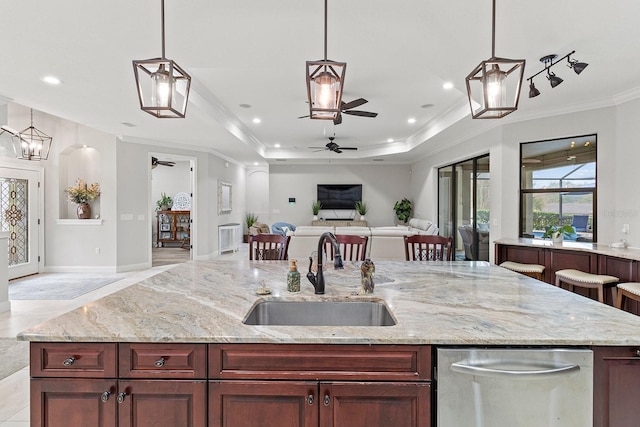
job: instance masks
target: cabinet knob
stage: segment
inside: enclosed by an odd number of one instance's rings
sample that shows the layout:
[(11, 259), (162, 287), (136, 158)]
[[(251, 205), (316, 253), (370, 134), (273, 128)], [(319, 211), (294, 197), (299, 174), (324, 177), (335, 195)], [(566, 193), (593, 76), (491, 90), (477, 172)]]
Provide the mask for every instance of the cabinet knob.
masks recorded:
[(329, 406), (330, 404), (330, 398), (328, 394), (325, 394), (324, 399), (324, 406)]
[(314, 396), (313, 394), (309, 394), (307, 400), (308, 405), (313, 405), (314, 401)]
[(124, 402), (126, 397), (126, 393), (124, 392), (122, 392), (117, 395), (117, 401), (118, 403), (122, 403)]
[(159, 368), (164, 366), (165, 362), (166, 361), (164, 357), (162, 357), (160, 358), (154, 362), (154, 365)]
[(103, 402), (107, 402), (109, 400), (111, 393), (110, 391), (106, 391), (101, 394), (101, 401)]
[(640, 349), (636, 349), (635, 354), (636, 352), (636, 355), (640, 357)]
[(74, 356), (71, 356), (63, 361), (63, 365), (66, 366), (72, 366), (76, 359)]

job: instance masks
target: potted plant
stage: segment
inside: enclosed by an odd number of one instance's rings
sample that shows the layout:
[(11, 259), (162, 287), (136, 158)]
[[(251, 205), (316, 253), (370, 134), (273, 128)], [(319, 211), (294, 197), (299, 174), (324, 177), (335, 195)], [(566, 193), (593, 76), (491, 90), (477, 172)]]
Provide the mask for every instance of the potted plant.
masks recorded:
[(173, 201), (171, 197), (166, 195), (166, 193), (162, 192), (161, 197), (156, 203), (157, 208), (155, 209), (158, 211), (162, 211), (171, 210), (171, 207), (173, 203)]
[(257, 214), (251, 212), (247, 212), (245, 215), (245, 221), (247, 233), (243, 235), (243, 242), (248, 244), (249, 240), (248, 238), (249, 234), (249, 230), (252, 225), (256, 222), (258, 221), (258, 215), (255, 215)]
[(554, 243), (562, 243), (565, 236), (568, 238), (575, 234), (575, 229), (570, 225), (564, 225), (562, 226), (550, 226), (546, 228), (545, 232), (542, 237), (545, 239), (551, 238)]
[(396, 201), (393, 209), (394, 209), (397, 219), (403, 223), (407, 222), (411, 216), (412, 206), (411, 201), (404, 197), (401, 201)]
[(83, 179), (77, 179), (77, 183), (76, 186), (69, 187), (65, 190), (68, 200), (77, 204), (77, 217), (80, 219), (87, 219), (91, 218), (91, 208), (89, 202), (95, 200), (100, 194), (100, 188), (98, 183), (94, 183), (89, 186)]
[(365, 216), (369, 209), (366, 203), (367, 202), (360, 201), (356, 201), (354, 205), (355, 206), (355, 210), (360, 214), (360, 220), (363, 221), (365, 220)]
[(312, 203), (312, 207), (313, 219), (314, 221), (318, 220), (318, 216), (319, 212), (322, 208), (322, 204), (320, 201), (316, 200), (315, 199)]

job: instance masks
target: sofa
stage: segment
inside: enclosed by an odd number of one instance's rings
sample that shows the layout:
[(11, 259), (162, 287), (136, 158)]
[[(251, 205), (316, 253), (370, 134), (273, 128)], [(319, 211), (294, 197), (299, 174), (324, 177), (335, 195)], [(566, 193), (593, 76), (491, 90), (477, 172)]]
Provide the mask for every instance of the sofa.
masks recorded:
[(438, 234), (438, 228), (430, 220), (417, 220), (409, 221), (409, 225), (374, 227), (366, 227), (352, 226), (342, 227), (308, 226), (298, 226), (294, 232), (290, 230), (287, 234), (290, 238), (288, 254), (290, 259), (307, 260), (311, 253), (317, 250), (319, 238), (324, 232), (328, 231), (338, 235), (352, 235), (365, 236), (369, 238), (365, 256), (374, 260), (405, 261), (404, 236), (418, 234)]

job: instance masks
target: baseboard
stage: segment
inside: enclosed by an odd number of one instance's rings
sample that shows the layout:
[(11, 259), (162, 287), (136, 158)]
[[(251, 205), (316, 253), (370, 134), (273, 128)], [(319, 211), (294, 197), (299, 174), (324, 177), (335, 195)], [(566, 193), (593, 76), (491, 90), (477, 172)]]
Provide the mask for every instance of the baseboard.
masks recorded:
[(42, 272), (45, 273), (95, 273), (112, 274), (118, 272), (118, 267), (114, 266), (45, 266)]

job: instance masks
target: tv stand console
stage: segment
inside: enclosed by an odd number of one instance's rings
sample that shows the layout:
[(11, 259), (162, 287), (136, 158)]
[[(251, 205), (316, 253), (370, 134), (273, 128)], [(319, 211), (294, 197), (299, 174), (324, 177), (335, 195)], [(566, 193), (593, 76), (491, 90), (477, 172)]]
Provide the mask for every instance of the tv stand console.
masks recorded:
[(311, 225), (314, 226), (338, 227), (356, 226), (361, 227), (368, 227), (368, 224), (366, 220), (314, 220)]

